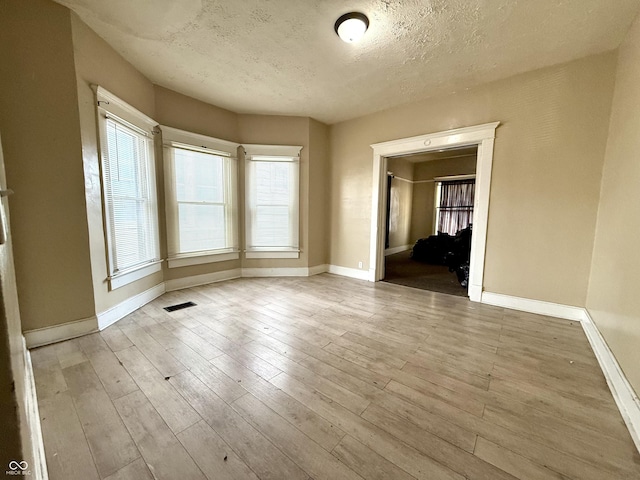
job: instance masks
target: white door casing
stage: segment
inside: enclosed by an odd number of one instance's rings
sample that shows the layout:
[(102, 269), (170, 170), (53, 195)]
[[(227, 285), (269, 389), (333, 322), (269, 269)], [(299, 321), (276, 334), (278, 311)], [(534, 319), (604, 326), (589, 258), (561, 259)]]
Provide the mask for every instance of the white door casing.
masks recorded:
[(470, 263), (469, 285), (468, 292), (470, 300), (480, 303), (483, 287), (484, 259), (485, 255), (489, 206), (489, 200), (495, 131), (500, 122), (484, 124), (389, 141), (370, 145), (373, 149), (373, 176), (369, 280), (375, 282), (384, 278), (384, 255), (385, 217), (387, 157), (420, 153), (466, 146), (477, 145), (476, 187), (474, 202), (473, 228)]

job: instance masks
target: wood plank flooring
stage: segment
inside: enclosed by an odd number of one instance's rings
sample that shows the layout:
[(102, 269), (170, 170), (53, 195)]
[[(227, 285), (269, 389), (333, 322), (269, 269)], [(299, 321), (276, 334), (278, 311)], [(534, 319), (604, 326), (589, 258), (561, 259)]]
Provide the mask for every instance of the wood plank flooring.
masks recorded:
[[(168, 293), (101, 332), (31, 351), (33, 362), (49, 473), (52, 480), (199, 479), (363, 479), (560, 479), (591, 480), (640, 478), (640, 456), (627, 431), (579, 323), (471, 303), (467, 299), (383, 283), (376, 284), (325, 274), (307, 278), (240, 279)], [(188, 301), (196, 302), (195, 307), (168, 313), (162, 307)]]

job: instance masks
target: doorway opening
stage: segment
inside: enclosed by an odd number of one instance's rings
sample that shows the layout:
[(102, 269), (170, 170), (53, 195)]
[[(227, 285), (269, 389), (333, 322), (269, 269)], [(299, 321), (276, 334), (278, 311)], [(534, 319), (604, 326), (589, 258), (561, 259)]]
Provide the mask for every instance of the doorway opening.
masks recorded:
[(468, 297), (473, 301), (480, 301), (483, 288), (484, 263), (489, 205), (489, 198), (495, 131), (500, 122), (490, 123), (390, 141), (371, 145), (373, 149), (373, 170), (370, 263), (369, 277), (370, 281), (379, 281), (385, 277), (385, 263), (384, 258), (387, 216), (386, 205), (387, 201), (388, 159), (404, 155), (433, 152), (463, 147), (477, 146), (476, 177), (473, 214), (473, 235), (471, 241), (471, 248), (469, 270)]
[(477, 159), (477, 145), (432, 152), (387, 157), (387, 190), (384, 263), (384, 281), (420, 289), (460, 296), (468, 296), (468, 286)]

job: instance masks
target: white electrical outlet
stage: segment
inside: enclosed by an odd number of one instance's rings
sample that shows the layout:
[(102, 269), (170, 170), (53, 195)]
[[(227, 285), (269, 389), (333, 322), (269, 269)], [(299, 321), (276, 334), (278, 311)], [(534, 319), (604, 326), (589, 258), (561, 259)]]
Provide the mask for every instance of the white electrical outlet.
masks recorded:
[(364, 262), (360, 261), (358, 263), (358, 268), (362, 269), (363, 267), (363, 263)]

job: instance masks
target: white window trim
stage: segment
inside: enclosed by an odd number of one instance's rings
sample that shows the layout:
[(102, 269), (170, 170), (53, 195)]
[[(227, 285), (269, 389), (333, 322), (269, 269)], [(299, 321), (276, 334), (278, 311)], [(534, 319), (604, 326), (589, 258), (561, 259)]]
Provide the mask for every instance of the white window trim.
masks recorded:
[(158, 126), (162, 132), (163, 142), (165, 144), (173, 142), (193, 146), (201, 146), (206, 151), (210, 153), (216, 153), (224, 155), (229, 155), (235, 158), (237, 154), (237, 149), (240, 145), (237, 143), (187, 131), (163, 125)]
[(161, 271), (161, 265), (163, 260), (157, 260), (157, 261), (130, 269), (119, 273), (118, 274), (108, 278), (110, 289), (113, 290), (119, 288), (157, 272)]
[(231, 194), (235, 196), (233, 200), (234, 216), (232, 223), (234, 243), (238, 242), (238, 223), (237, 219), (238, 195), (237, 149), (240, 145), (234, 142), (203, 135), (167, 126), (161, 124), (160, 129), (162, 133), (165, 181), (166, 224), (167, 230), (168, 262), (168, 268), (175, 268), (240, 259), (238, 245), (222, 249), (183, 253), (178, 253), (178, 225), (176, 209), (175, 176), (174, 167), (171, 157), (167, 152), (170, 147), (178, 147), (226, 157), (232, 160), (231, 182), (234, 183)]
[(94, 92), (96, 93), (96, 98), (98, 103), (98, 107), (119, 117), (151, 135), (154, 133), (154, 129), (158, 126), (158, 122), (149, 117), (110, 92), (99, 86), (93, 85)]
[(257, 259), (274, 258), (278, 259), (289, 258), (299, 258), (300, 250), (298, 249), (279, 249), (271, 248), (266, 250), (256, 248), (249, 250), (245, 250), (245, 258), (250, 259)]
[[(95, 95), (97, 110), (97, 117), (99, 132), (98, 138), (101, 172), (104, 164), (103, 159), (106, 148), (106, 120), (108, 116), (117, 117), (114, 119), (135, 130), (139, 130), (152, 139), (158, 125), (157, 122), (99, 85), (92, 85)], [(155, 241), (155, 247), (158, 257), (147, 263), (122, 271), (114, 273), (110, 225), (106, 218), (105, 188), (102, 184), (102, 200), (104, 233), (106, 249), (108, 275), (106, 280), (111, 291), (141, 279), (161, 270), (161, 262), (159, 244), (159, 230), (154, 149), (152, 144), (150, 151), (149, 173), (151, 180), (149, 185), (150, 195), (154, 199), (155, 215), (154, 214), (156, 236)], [(103, 175), (100, 180), (104, 182)]]
[(202, 264), (220, 262), (239, 259), (239, 250), (235, 249), (225, 249), (219, 251), (197, 252), (186, 254), (178, 254), (169, 258), (168, 261), (168, 268), (174, 268)]
[(252, 156), (263, 156), (286, 157), (299, 157), (303, 147), (301, 146), (268, 145), (252, 144), (243, 144), (242, 146), (247, 157)]
[(474, 174), (463, 174), (459, 175), (454, 175), (448, 176), (434, 177), (433, 180), (435, 182), (446, 182), (476, 179), (476, 175)]
[(249, 247), (246, 243), (250, 240), (251, 224), (251, 220), (248, 211), (249, 205), (247, 192), (249, 179), (245, 171), (245, 248), (244, 253), (246, 259), (296, 259), (300, 257), (299, 240), (300, 218), (300, 154), (303, 146), (268, 145), (252, 144), (242, 145), (245, 152), (245, 163), (251, 161), (251, 157), (263, 157), (267, 160), (272, 161), (278, 161), (278, 157), (282, 157), (282, 161), (291, 162), (293, 158), (298, 167), (297, 176), (297, 202), (295, 206), (296, 224), (296, 230), (294, 233), (294, 244), (291, 248), (283, 247)]

